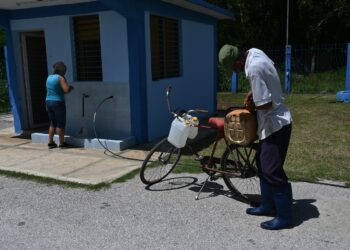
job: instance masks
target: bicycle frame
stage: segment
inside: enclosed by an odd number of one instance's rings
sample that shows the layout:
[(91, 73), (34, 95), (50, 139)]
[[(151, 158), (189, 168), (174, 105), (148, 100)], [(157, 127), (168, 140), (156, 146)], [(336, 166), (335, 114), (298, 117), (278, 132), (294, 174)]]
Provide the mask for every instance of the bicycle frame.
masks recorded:
[[(197, 158), (200, 162), (203, 172), (206, 172), (211, 177), (216, 173), (225, 174), (234, 177), (238, 177), (238, 175), (228, 171), (224, 171), (217, 168), (215, 168), (215, 164), (220, 164), (222, 158), (214, 157), (218, 143), (223, 139), (224, 139), (227, 148), (228, 144), (229, 145), (226, 139), (221, 131), (217, 127), (198, 124), (199, 125), (192, 125), (202, 129), (215, 129), (216, 133), (216, 138), (209, 157), (207, 156), (201, 156), (193, 150), (192, 146), (187, 141), (185, 147), (188, 147), (191, 151)], [(170, 113), (175, 117), (173, 118), (178, 118), (179, 114), (175, 113), (172, 108), (170, 97), (170, 93), (173, 88), (169, 85), (166, 90), (167, 102), (168, 109)], [(189, 110), (185, 112), (181, 115), (183, 118), (187, 115), (191, 113), (207, 113), (207, 110), (195, 109), (193, 110)], [(240, 107), (232, 107), (228, 109), (237, 108), (242, 108)], [(212, 167), (213, 165), (214, 163), (214, 167)]]
[[(173, 122), (177, 119), (186, 124), (181, 124), (180, 130), (176, 127), (179, 123), (176, 122), (174, 128), (179, 130), (172, 131), (173, 127), (170, 130), (168, 138), (165, 138), (155, 145), (148, 154), (141, 167), (140, 176), (143, 183), (150, 185), (157, 183), (166, 177), (176, 166), (181, 156), (181, 148), (189, 148), (191, 153), (196, 156), (195, 160), (199, 161), (202, 171), (209, 175), (201, 187), (196, 197), (197, 200), (208, 180), (216, 180), (222, 177), (229, 189), (247, 200), (249, 199), (240, 192), (241, 186), (237, 189), (232, 180), (237, 178), (243, 180), (256, 176), (256, 172), (254, 166), (256, 155), (251, 153), (257, 150), (256, 143), (246, 146), (232, 145), (228, 143), (224, 135), (224, 118), (216, 117), (211, 117), (208, 124), (203, 125), (199, 123), (198, 119), (194, 120), (190, 113), (207, 113), (207, 111), (199, 109), (185, 111), (173, 112), (170, 99), (171, 86), (168, 86), (166, 92), (168, 108), (174, 119)], [(193, 149), (191, 141), (187, 138), (194, 139), (198, 134), (188, 134), (187, 126), (197, 127), (199, 130), (206, 129), (213, 129), (216, 131), (215, 140), (212, 146), (209, 156), (201, 156), (198, 152)], [(226, 148), (221, 157), (216, 157), (215, 154), (217, 150), (218, 144), (224, 138)], [(148, 169), (157, 171), (158, 165), (157, 161), (161, 163), (160, 168), (165, 170), (158, 174), (150, 170), (151, 175), (147, 175), (151, 178), (146, 177)], [(178, 141), (172, 140), (177, 136), (182, 139)], [(160, 155), (155, 155), (160, 151)], [(156, 157), (152, 161), (152, 156)]]

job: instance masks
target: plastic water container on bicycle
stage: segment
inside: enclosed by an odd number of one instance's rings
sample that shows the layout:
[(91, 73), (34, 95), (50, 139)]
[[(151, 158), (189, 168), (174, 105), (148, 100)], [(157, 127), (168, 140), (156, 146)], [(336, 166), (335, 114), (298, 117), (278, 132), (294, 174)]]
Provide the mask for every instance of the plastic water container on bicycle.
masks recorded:
[(168, 137), (168, 141), (173, 145), (178, 148), (183, 148), (186, 144), (186, 142), (188, 138), (193, 139), (197, 136), (198, 132), (198, 119), (197, 117), (193, 117), (187, 114), (184, 118), (182, 117), (175, 117), (171, 125), (171, 128)]

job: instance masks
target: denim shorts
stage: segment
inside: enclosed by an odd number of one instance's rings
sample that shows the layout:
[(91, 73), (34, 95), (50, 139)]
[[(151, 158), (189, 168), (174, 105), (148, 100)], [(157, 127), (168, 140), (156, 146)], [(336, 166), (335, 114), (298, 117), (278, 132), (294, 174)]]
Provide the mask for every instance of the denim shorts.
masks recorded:
[(46, 110), (47, 110), (50, 123), (50, 126), (56, 128), (64, 129), (66, 124), (66, 109), (65, 102), (59, 101), (46, 100)]

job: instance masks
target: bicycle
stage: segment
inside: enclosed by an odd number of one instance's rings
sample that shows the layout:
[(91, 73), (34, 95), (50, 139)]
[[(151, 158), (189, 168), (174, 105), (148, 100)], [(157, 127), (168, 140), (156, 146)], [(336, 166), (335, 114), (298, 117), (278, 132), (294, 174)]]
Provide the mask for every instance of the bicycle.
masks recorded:
[[(168, 109), (174, 118), (173, 123), (177, 118), (191, 128), (212, 129), (216, 129), (216, 137), (211, 151), (210, 156), (202, 156), (193, 151), (192, 147), (187, 139), (184, 147), (178, 147), (169, 142), (169, 137), (163, 139), (154, 146), (150, 151), (143, 162), (140, 172), (140, 178), (143, 183), (147, 185), (152, 185), (161, 181), (172, 172), (177, 165), (181, 157), (183, 148), (187, 147), (196, 156), (195, 160), (199, 161), (203, 171), (209, 175), (202, 185), (196, 197), (197, 200), (207, 182), (216, 180), (221, 177), (230, 191), (239, 199), (252, 204), (256, 204), (256, 199), (260, 192), (260, 188), (257, 174), (256, 157), (256, 153), (258, 149), (258, 143), (254, 142), (247, 146), (242, 146), (235, 144), (228, 144), (224, 135), (224, 118), (220, 117), (210, 117), (208, 122), (209, 126), (199, 124), (198, 120), (190, 114), (197, 113), (208, 113), (204, 110), (173, 111), (171, 107), (170, 98), (171, 85), (166, 90), (167, 101)], [(214, 157), (217, 145), (224, 138), (226, 145), (226, 149), (220, 158)], [(230, 107), (226, 113), (233, 110), (238, 107)], [(192, 139), (197, 135), (194, 130), (194, 135)]]

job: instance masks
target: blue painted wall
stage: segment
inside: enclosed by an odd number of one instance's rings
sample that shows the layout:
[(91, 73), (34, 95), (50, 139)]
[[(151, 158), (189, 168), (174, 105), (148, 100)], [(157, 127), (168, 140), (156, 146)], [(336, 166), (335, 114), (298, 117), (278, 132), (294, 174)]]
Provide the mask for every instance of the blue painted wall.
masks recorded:
[(6, 45), (4, 49), (5, 58), (6, 62), (6, 68), (7, 78), (9, 93), (9, 97), (11, 108), (15, 123), (14, 126), (15, 132), (19, 134), (22, 129), (22, 126), (20, 116), (22, 112), (22, 108), (20, 104), (21, 97), (17, 90), (19, 87), (19, 82), (16, 76), (16, 70), (14, 56), (15, 50), (13, 44), (13, 40), (10, 25), (9, 19), (7, 13), (3, 11), (0, 11), (0, 26), (5, 30), (6, 40)]
[(109, 11), (100, 13), (100, 32), (101, 42), (103, 70), (103, 82), (112, 82), (116, 81), (125, 83), (129, 82), (129, 65), (128, 52), (127, 29), (127, 23), (126, 19), (117, 13), (113, 11)]
[[(215, 32), (215, 28), (213, 24), (207, 24), (186, 19), (180, 20), (181, 39), (180, 37), (181, 50), (181, 66), (182, 72), (180, 77), (152, 81), (150, 45), (149, 12), (146, 15), (146, 42), (147, 76), (147, 97), (149, 101), (147, 104), (148, 116), (148, 128), (149, 140), (153, 140), (166, 135), (169, 131), (171, 118), (167, 108), (165, 92), (166, 85), (173, 85), (172, 96), (172, 101), (174, 108), (178, 107), (186, 109), (205, 109), (212, 113), (215, 111), (216, 100), (215, 95), (216, 80), (215, 76), (216, 66), (216, 56), (215, 49), (216, 45)], [(169, 16), (167, 17), (178, 18), (175, 16)]]
[[(16, 91), (20, 96), (19, 100), (21, 108), (25, 106), (25, 95), (22, 72), (19, 33), (25, 31), (42, 30), (45, 34), (47, 50), (48, 69), (51, 73), (51, 65), (58, 60), (65, 61), (68, 67), (67, 80), (75, 85), (75, 91), (67, 96), (67, 106), (69, 106), (67, 132), (76, 135), (83, 126), (87, 136), (92, 137), (91, 125), (92, 115), (100, 101), (112, 94), (114, 99), (109, 100), (99, 114), (100, 124), (98, 130), (103, 131), (103, 137), (118, 139), (132, 135), (136, 136), (138, 142), (149, 141), (167, 134), (171, 120), (165, 104), (165, 87), (169, 84), (173, 84), (173, 104), (185, 108), (195, 108), (208, 109), (211, 113), (215, 111), (216, 101), (216, 52), (217, 43), (216, 38), (217, 24), (214, 18), (175, 6), (161, 1), (151, 0), (131, 0), (127, 1), (105, 0), (90, 3), (58, 6), (14, 11), (10, 15), (15, 58), (18, 82)], [(181, 39), (182, 73), (180, 77), (155, 81), (151, 80), (149, 32), (149, 13), (180, 19), (181, 29)], [(86, 83), (74, 82), (74, 69), (71, 22), (71, 15), (94, 14), (99, 13), (100, 18), (103, 76), (103, 81)], [(80, 117), (82, 112), (81, 97), (83, 93), (90, 95), (85, 104), (85, 118)], [(22, 128), (26, 128), (26, 115), (24, 110), (21, 117)]]

